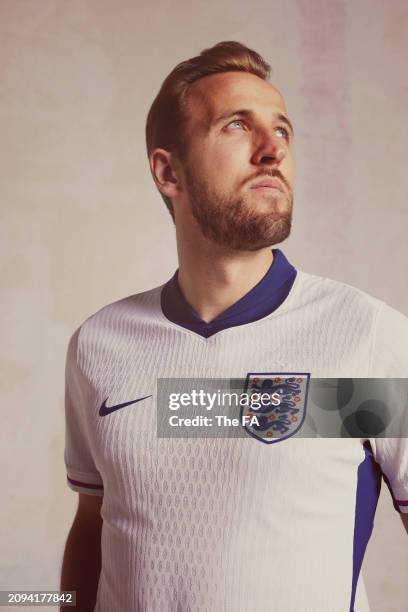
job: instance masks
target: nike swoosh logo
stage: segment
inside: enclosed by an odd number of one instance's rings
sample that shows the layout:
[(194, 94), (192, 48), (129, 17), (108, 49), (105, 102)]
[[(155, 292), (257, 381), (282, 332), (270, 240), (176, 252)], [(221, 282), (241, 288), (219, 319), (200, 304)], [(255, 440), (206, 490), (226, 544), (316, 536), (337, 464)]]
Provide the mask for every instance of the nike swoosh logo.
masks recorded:
[(137, 403), (150, 397), (153, 395), (149, 395), (138, 399), (123, 403), (112, 406), (106, 406), (107, 399), (104, 401), (99, 410), (99, 415), (101, 416), (105, 416), (112, 413), (113, 412), (130, 405)]

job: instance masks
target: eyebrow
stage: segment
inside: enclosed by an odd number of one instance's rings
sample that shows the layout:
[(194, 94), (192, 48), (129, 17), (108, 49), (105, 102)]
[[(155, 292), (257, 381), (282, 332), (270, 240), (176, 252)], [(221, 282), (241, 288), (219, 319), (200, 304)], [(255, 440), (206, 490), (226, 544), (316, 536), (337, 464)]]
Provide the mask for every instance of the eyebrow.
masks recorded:
[[(214, 120), (214, 125), (222, 121), (233, 117), (238, 115), (246, 117), (253, 118), (254, 114), (252, 110), (246, 109), (239, 109), (241, 110), (229, 111), (219, 116)], [(281, 113), (277, 113), (275, 116), (277, 120), (278, 120), (287, 125), (291, 132), (293, 137), (294, 133), (294, 129), (291, 122), (287, 116)]]

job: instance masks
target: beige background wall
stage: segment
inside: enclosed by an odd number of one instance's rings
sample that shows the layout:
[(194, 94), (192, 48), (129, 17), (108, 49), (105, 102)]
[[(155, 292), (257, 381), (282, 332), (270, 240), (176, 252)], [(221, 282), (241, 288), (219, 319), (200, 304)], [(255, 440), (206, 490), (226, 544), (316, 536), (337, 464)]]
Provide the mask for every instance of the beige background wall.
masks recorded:
[[(0, 588), (39, 589), (57, 588), (63, 545), (76, 502), (75, 495), (66, 488), (63, 461), (63, 368), (68, 337), (84, 318), (106, 303), (165, 282), (176, 267), (173, 230), (169, 216), (150, 179), (144, 146), (144, 123), (147, 110), (165, 75), (176, 63), (221, 40), (235, 39), (254, 47), (273, 64), (273, 80), (286, 96), (288, 109), (296, 129), (297, 182), (294, 233), (283, 249), (298, 267), (356, 285), (408, 314), (407, 267), (408, 188), (406, 122), (408, 99), (406, 74), (408, 6), (405, 0), (254, 0), (221, 0), (217, 2), (102, 0), (0, 0), (0, 79), (1, 331), (1, 474), (2, 478)], [(403, 612), (408, 598), (408, 549), (401, 522), (384, 490), (364, 568), (373, 612)]]

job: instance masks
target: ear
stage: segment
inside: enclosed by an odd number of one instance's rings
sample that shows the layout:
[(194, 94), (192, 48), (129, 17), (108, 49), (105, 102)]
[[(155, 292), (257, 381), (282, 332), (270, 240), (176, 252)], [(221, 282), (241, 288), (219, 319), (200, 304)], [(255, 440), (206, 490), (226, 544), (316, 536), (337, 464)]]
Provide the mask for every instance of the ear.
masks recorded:
[(151, 172), (155, 182), (160, 192), (164, 195), (172, 199), (180, 193), (180, 182), (177, 176), (175, 165), (171, 152), (164, 150), (166, 149), (157, 148), (150, 152), (149, 159)]

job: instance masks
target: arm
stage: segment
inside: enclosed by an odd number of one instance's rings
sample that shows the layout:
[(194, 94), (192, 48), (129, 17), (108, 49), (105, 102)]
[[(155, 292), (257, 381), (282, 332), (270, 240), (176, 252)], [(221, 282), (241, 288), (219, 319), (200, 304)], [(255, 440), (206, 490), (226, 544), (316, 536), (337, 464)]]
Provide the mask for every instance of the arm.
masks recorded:
[(79, 502), (77, 512), (66, 543), (62, 567), (61, 590), (68, 591), (77, 591), (77, 601), (76, 608), (77, 612), (91, 612), (95, 606), (97, 590), (101, 566), (101, 536), (102, 520), (100, 512), (103, 497), (85, 494), (79, 494)]
[(403, 523), (408, 534), (408, 513), (401, 513), (400, 515)]

